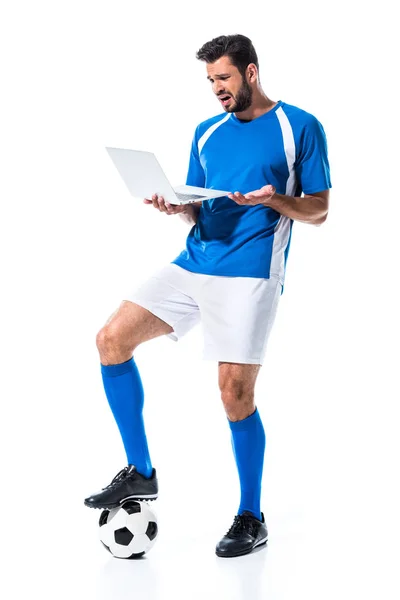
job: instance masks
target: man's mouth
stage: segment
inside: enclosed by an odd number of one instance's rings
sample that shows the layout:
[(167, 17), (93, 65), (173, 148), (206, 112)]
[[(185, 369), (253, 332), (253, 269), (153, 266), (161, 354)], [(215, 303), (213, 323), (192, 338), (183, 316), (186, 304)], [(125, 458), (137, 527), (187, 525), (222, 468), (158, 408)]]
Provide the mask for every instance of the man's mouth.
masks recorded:
[(220, 102), (224, 105), (228, 104), (231, 99), (231, 96), (229, 95), (220, 95), (219, 98)]

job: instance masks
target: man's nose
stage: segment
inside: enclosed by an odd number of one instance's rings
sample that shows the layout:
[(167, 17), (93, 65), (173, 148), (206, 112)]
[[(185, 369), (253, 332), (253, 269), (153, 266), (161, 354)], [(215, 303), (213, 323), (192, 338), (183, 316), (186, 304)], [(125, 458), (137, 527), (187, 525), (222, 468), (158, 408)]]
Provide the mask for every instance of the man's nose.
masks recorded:
[(216, 82), (214, 88), (214, 93), (217, 95), (224, 91), (224, 86), (223, 82)]

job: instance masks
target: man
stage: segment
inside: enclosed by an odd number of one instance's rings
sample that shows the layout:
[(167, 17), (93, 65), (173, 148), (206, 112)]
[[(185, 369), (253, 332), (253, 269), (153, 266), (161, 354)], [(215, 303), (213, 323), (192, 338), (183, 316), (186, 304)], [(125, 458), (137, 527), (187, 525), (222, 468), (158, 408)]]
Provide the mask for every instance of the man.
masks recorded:
[(163, 268), (125, 299), (97, 336), (104, 388), (126, 450), (128, 464), (108, 486), (85, 500), (87, 506), (112, 509), (127, 498), (154, 500), (158, 494), (156, 472), (151, 463), (143, 420), (143, 388), (133, 354), (139, 344), (163, 334), (177, 340), (202, 319), (205, 338), (204, 358), (218, 361), (219, 388), (231, 431), (233, 449), (240, 481), (241, 497), (238, 512), (230, 529), (215, 548), (221, 558), (243, 555), (266, 543), (268, 535), (264, 516), (260, 507), (261, 485), (265, 446), (265, 433), (259, 412), (254, 401), (254, 388), (283, 287), (293, 220), (319, 225), (327, 218), (330, 182), (326, 140), (323, 127), (313, 115), (282, 101), (271, 101), (260, 86), (257, 55), (251, 41), (243, 35), (220, 36), (205, 44), (197, 53), (197, 58), (205, 62), (209, 82), (223, 109), (222, 113), (198, 125), (192, 142), (187, 184), (234, 191), (225, 197), (183, 206), (172, 206), (156, 195), (143, 201), (168, 215), (178, 214), (191, 225), (185, 250), (170, 264)]

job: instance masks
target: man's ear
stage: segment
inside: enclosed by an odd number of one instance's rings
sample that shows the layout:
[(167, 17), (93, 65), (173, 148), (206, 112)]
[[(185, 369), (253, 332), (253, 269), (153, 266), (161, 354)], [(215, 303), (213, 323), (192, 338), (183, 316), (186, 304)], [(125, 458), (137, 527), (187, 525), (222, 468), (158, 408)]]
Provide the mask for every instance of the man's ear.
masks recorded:
[(254, 82), (257, 81), (258, 76), (258, 72), (257, 68), (255, 64), (251, 63), (247, 68), (248, 72), (248, 75), (250, 82)]

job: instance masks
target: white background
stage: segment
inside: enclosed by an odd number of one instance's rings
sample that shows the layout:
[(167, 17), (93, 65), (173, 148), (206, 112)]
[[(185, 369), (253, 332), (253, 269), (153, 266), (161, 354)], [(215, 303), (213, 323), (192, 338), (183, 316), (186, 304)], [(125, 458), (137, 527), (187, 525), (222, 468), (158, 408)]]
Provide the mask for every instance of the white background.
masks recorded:
[[(2, 384), (1, 457), (3, 585), (9, 585), (6, 598), (79, 598), (101, 600), (216, 597), (226, 599), (398, 598), (399, 532), (398, 305), (398, 110), (395, 19), (388, 2), (196, 2), (81, 2), (3, 2), (0, 17), (1, 73), (1, 276)], [(221, 111), (207, 81), (205, 65), (194, 58), (198, 48), (214, 36), (239, 32), (251, 37), (259, 56), (261, 81), (266, 95), (310, 111), (321, 121), (327, 134), (333, 186), (329, 218), (321, 228), (295, 223), (285, 289), (255, 393), (267, 436), (262, 505), (270, 531), (269, 548), (240, 559), (217, 559), (213, 546), (229, 527), (238, 507), (239, 490), (227, 423), (218, 393), (216, 364), (202, 361), (202, 328), (198, 327), (178, 344), (166, 339), (154, 340), (135, 352), (146, 393), (145, 418), (152, 459), (159, 475), (161, 495), (155, 507), (160, 523), (160, 537), (147, 559), (134, 563), (110, 558), (97, 541), (97, 513), (83, 507), (83, 497), (107, 484), (126, 460), (103, 390), (95, 335), (129, 289), (180, 254), (189, 229), (177, 216), (166, 216), (130, 197), (103, 147), (109, 145), (154, 150), (173, 183), (184, 183), (191, 140), (197, 124)]]

